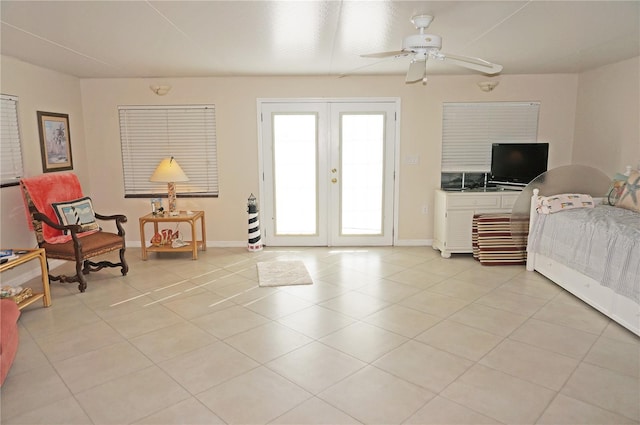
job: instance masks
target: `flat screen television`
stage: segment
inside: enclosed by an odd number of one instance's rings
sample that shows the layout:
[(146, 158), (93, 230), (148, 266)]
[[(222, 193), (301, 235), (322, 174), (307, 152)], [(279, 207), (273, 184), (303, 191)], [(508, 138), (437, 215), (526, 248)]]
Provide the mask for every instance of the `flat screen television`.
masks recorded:
[(548, 153), (549, 143), (492, 143), (490, 182), (498, 184), (504, 184), (521, 186), (525, 186), (536, 177), (547, 170)]

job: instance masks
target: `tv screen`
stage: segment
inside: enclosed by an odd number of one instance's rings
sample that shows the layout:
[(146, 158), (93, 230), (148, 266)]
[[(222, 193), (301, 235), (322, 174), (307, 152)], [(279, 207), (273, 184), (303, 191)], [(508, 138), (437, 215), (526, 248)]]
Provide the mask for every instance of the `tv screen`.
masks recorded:
[(491, 181), (497, 183), (502, 183), (522, 185), (526, 185), (533, 179), (547, 170), (548, 151), (549, 143), (492, 143), (491, 170)]

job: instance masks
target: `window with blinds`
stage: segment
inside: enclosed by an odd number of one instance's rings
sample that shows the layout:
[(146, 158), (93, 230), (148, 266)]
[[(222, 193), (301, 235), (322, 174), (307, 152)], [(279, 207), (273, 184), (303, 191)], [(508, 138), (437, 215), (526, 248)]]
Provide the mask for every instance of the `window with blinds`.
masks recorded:
[(149, 179), (162, 159), (173, 156), (190, 180), (176, 183), (178, 197), (214, 197), (219, 195), (217, 156), (215, 105), (173, 105), (171, 106), (119, 106), (120, 134), (124, 176), (125, 197), (143, 197), (163, 195), (168, 191), (165, 183), (150, 182)]
[(539, 102), (478, 102), (476, 103), (443, 103), (442, 172), (489, 172), (491, 164), (491, 143), (528, 142), (537, 142)]
[(2, 187), (6, 186), (17, 185), (20, 179), (23, 175), (23, 167), (17, 108), (18, 98), (14, 96), (1, 94), (0, 97), (0, 182)]

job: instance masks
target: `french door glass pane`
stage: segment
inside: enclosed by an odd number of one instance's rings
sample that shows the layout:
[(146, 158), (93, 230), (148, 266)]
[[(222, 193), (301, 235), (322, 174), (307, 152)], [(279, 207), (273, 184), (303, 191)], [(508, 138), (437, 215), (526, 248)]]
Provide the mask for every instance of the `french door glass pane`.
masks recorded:
[(273, 131), (275, 203), (275, 235), (313, 235), (317, 233), (317, 183), (316, 179), (317, 125), (317, 114), (273, 114)]
[(341, 147), (341, 235), (381, 235), (383, 230), (383, 220), (384, 146), (384, 126), (385, 118), (384, 114), (341, 114)]

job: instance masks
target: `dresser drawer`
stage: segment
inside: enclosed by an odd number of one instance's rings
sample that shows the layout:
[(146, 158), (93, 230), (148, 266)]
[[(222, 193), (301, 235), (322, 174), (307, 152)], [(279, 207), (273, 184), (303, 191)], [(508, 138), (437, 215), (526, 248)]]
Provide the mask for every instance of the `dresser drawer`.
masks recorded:
[(503, 195), (505, 194), (501, 195), (501, 208), (508, 209), (512, 209), (516, 202), (518, 198), (519, 194), (515, 195), (517, 194)]
[(450, 196), (448, 200), (448, 208), (466, 208), (487, 207), (491, 207), (500, 208), (501, 201), (499, 200), (501, 199), (499, 195), (493, 195), (495, 194), (487, 195), (465, 194), (461, 196)]

